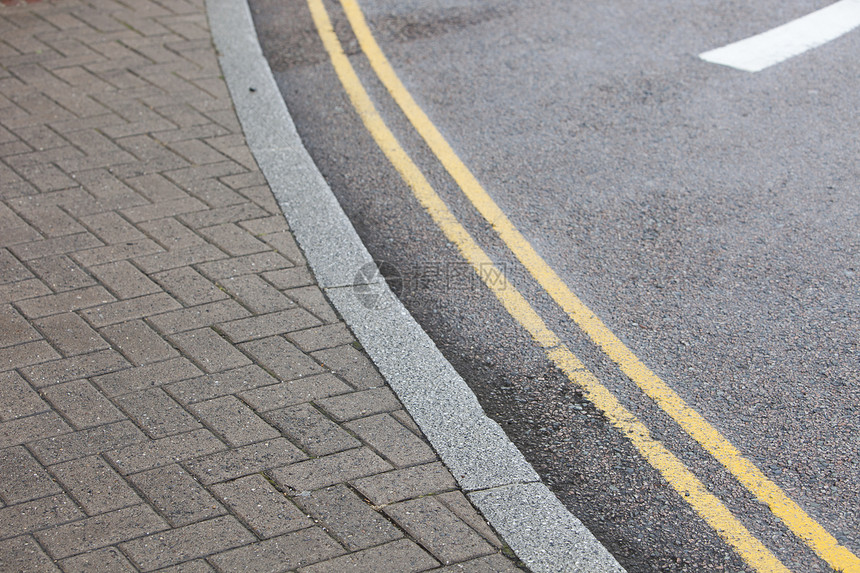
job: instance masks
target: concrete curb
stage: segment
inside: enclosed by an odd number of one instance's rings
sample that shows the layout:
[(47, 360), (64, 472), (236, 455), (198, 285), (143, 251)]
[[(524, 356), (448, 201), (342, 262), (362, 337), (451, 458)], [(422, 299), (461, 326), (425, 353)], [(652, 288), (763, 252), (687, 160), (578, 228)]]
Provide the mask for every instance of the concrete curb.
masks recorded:
[(624, 570), (584, 526), (552, 494), (498, 424), (488, 418), (470, 389), (381, 279), (370, 283), (382, 302), (370, 310), (355, 296), (354, 285), (369, 283), (360, 270), (373, 261), (337, 201), (302, 144), (259, 45), (247, 2), (232, 0), (207, 0), (206, 6), (221, 65), (249, 146), (280, 204), (318, 282), (463, 489), (519, 558), (535, 573), (571, 571), (616, 572)]

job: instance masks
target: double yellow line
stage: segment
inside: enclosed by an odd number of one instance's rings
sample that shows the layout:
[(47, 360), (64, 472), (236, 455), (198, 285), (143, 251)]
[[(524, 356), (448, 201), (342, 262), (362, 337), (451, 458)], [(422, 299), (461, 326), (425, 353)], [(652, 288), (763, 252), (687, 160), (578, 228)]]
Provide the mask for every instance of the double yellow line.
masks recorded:
[[(634, 355), (593, 312), (589, 310), (548, 265), (491, 198), (405, 88), (372, 35), (356, 0), (340, 0), (354, 33), (374, 71), (402, 111), (470, 201), (539, 284), (579, 327), (637, 386), (774, 513), (781, 521), (835, 570), (860, 573), (860, 560), (838, 542), (702, 417)], [(615, 398), (555, 334), (514, 286), (497, 282), (499, 270), (444, 203), (386, 125), (355, 72), (336, 35), (322, 0), (307, 0), (313, 20), (335, 70), (352, 103), (374, 140), (448, 239), (456, 245), (464, 259), (468, 261), (511, 316), (527, 330), (553, 363), (574, 383), (582, 387), (589, 400), (622, 432), (648, 461), (717, 533), (738, 552), (744, 561), (758, 571), (789, 571), (692, 473), (689, 469), (658, 441), (652, 438), (644, 424)]]

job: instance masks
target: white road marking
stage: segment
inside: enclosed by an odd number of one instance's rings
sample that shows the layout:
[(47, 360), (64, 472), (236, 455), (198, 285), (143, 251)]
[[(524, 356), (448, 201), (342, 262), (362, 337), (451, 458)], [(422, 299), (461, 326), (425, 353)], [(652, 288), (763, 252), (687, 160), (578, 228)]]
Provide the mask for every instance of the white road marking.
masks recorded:
[(841, 0), (836, 3), (778, 27), (752, 37), (700, 54), (700, 58), (706, 61), (727, 66), (746, 71), (756, 72), (834, 40), (860, 25), (860, 0)]

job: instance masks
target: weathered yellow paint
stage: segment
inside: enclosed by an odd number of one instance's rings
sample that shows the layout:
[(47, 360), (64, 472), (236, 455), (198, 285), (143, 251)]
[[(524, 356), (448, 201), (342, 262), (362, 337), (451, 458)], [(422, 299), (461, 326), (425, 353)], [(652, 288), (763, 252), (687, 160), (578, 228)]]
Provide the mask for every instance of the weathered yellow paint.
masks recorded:
[(731, 513), (692, 473), (689, 469), (659, 442), (653, 439), (644, 425), (616, 399), (560, 340), (513, 285), (497, 281), (500, 271), (451, 212), (385, 124), (360, 81), (333, 30), (329, 17), (321, 0), (307, 0), (317, 29), (338, 76), (360, 117), (380, 148), (448, 239), (457, 246), (461, 254), (471, 265), (513, 318), (527, 330), (538, 344), (545, 349), (548, 357), (575, 383), (582, 387), (590, 399), (607, 417), (613, 425), (629, 438), (637, 449), (719, 534), (733, 547), (750, 566), (761, 572), (789, 572), (787, 568), (760, 542)]
[(843, 546), (746, 458), (714, 427), (692, 408), (671, 388), (638, 359), (571, 290), (535, 250), (480, 184), (401, 82), (373, 36), (356, 0), (339, 0), (363, 51), (378, 77), (414, 127), (477, 210), (494, 229), (502, 240), (539, 284), (597, 346), (647, 395), (707, 451), (732, 473), (741, 484), (761, 501), (797, 536), (835, 569), (852, 573), (860, 573), (860, 559)]

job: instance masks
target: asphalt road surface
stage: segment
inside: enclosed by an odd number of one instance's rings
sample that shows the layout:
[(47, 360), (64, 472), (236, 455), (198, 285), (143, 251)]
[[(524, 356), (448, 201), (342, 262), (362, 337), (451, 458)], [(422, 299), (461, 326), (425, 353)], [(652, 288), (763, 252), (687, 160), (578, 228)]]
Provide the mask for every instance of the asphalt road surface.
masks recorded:
[[(610, 1), (361, 0), (361, 8), (376, 39), (409, 92), (484, 188), (545, 261), (626, 346), (844, 548), (860, 556), (860, 124), (860, 29), (761, 72), (750, 73), (703, 61), (698, 54), (764, 31), (832, 4), (826, 0), (653, 2)], [(747, 564), (557, 367), (476, 276), (420, 204), (365, 128), (340, 82), (304, 0), (250, 0), (263, 47), (302, 138), (374, 257), (397, 270), (401, 299), (550, 486), (629, 571), (753, 571)], [(551, 328), (588, 368), (786, 567), (795, 572), (828, 571), (832, 568), (662, 410), (558, 307), (476, 211), (397, 106), (368, 63), (338, 2), (324, 4), (347, 55), (383, 119), (450, 209)]]

